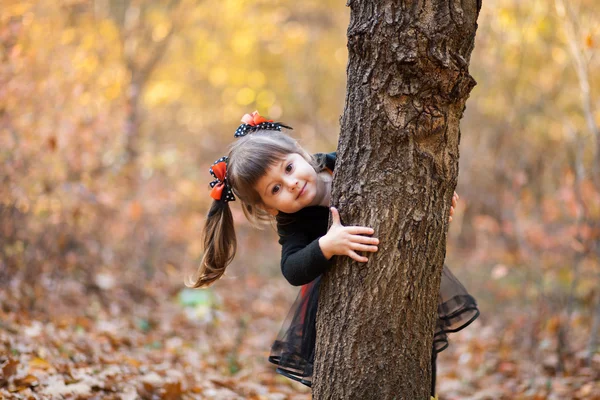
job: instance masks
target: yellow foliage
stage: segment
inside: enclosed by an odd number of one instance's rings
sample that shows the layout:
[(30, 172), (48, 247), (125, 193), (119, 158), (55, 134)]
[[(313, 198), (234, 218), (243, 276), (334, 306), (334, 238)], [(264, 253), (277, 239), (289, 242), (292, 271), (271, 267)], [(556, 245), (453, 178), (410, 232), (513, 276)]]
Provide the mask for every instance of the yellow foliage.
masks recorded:
[(113, 22), (108, 20), (102, 20), (96, 23), (96, 29), (100, 37), (104, 40), (111, 43), (119, 39), (119, 33), (117, 28)]
[(17, 17), (22, 16), (31, 10), (33, 6), (34, 2), (26, 1), (22, 1), (11, 1), (10, 4), (3, 3), (1, 11), (4, 18)]
[(513, 13), (509, 9), (505, 8), (502, 8), (498, 10), (498, 19), (501, 23), (501, 27), (505, 29), (509, 29), (513, 26), (515, 25), (516, 20)]
[(266, 81), (266, 79), (265, 75), (262, 71), (256, 70), (249, 72), (247, 83), (248, 81), (248, 86), (254, 89), (258, 89), (264, 86)]
[(551, 55), (553, 60), (556, 64), (560, 65), (564, 64), (567, 59), (567, 55), (565, 49), (561, 47), (555, 46), (553, 46), (551, 51)]
[(163, 40), (167, 35), (171, 29), (171, 24), (167, 21), (160, 23), (155, 26), (152, 32), (152, 38), (155, 42), (159, 42)]
[(286, 35), (287, 43), (290, 46), (299, 46), (305, 44), (308, 38), (307, 34), (306, 29), (303, 25), (296, 21), (292, 21), (287, 23), (286, 23), (283, 29)]
[(81, 74), (90, 76), (95, 74), (97, 69), (99, 65), (99, 62), (97, 58), (94, 54), (88, 53), (90, 54), (81, 54), (81, 57), (75, 58), (73, 65), (76, 69), (76, 73), (81, 73)]
[(338, 47), (340, 48), (336, 49), (334, 55), (337, 62), (342, 65), (346, 65), (348, 57), (348, 53), (346, 48), (344, 47)]
[(212, 86), (218, 87), (222, 86), (227, 83), (228, 73), (227, 69), (221, 66), (217, 66), (219, 67), (214, 67), (210, 70), (208, 78)]
[(60, 43), (63, 45), (71, 44), (75, 39), (77, 34), (76, 30), (72, 28), (68, 28), (64, 30), (63, 30), (61, 34), (61, 38)]
[(104, 94), (107, 100), (111, 101), (116, 99), (121, 96), (121, 91), (122, 87), (120, 82), (116, 81), (115, 82), (110, 84), (106, 86), (104, 90)]
[(183, 89), (178, 82), (172, 81), (161, 81), (150, 84), (145, 94), (145, 101), (149, 106), (153, 106), (157, 105), (164, 104), (174, 101), (179, 98), (181, 94)]
[(91, 50), (95, 47), (96, 43), (96, 33), (94, 32), (91, 32), (83, 34), (80, 40), (80, 45), (83, 50)]
[(239, 86), (244, 86), (247, 82), (247, 78), (248, 74), (246, 68), (236, 67), (231, 67), (228, 72), (229, 78), (229, 85), (234, 87)]
[(267, 90), (263, 90), (258, 93), (256, 100), (257, 108), (262, 109), (268, 109), (275, 103), (276, 99), (276, 95), (273, 91)]
[(240, 105), (248, 105), (254, 102), (256, 94), (254, 90), (250, 88), (246, 87), (239, 90), (236, 95), (236, 102)]
[(246, 32), (238, 32), (240, 33), (235, 33), (232, 37), (230, 42), (231, 48), (236, 55), (243, 56), (247, 56), (253, 52), (254, 38)]

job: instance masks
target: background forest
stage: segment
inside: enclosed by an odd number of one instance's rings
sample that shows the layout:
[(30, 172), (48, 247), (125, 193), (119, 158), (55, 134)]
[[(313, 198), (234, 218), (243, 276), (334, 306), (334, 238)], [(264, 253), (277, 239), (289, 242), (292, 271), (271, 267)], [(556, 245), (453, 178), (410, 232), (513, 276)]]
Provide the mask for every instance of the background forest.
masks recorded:
[[(304, 147), (315, 152), (335, 151), (345, 96), (346, 35), (350, 11), (341, 0), (235, 0), (81, 0), (45, 1), (1, 0), (0, 15), (0, 398), (104, 398), (309, 399), (309, 390), (274, 373), (265, 356), (297, 292), (280, 274), (277, 238), (270, 226), (257, 232), (244, 219), (238, 204), (233, 205), (240, 249), (225, 278), (207, 290), (187, 290), (182, 282), (194, 272), (202, 254), (200, 233), (209, 204), (208, 167), (225, 152), (243, 113), (254, 111), (291, 125)], [(596, 0), (485, 0), (469, 71), (478, 83), (471, 94), (461, 126), (459, 205), (450, 227), (447, 262), (479, 302), (482, 315), (473, 327), (451, 338), (450, 348), (441, 354), (438, 381), (440, 399), (600, 399), (600, 53), (600, 11)]]

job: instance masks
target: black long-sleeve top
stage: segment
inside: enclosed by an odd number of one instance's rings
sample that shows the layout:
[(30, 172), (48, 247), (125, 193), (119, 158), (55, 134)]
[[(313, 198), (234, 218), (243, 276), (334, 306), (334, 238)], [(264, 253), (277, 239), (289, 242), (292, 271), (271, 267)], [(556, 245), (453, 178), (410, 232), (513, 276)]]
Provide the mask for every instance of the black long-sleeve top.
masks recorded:
[[(277, 217), (277, 229), (280, 238), (279, 242), (282, 246), (281, 268), (284, 276), (291, 285), (298, 286), (309, 283), (323, 273), (331, 263), (332, 259), (327, 261), (319, 245), (318, 239), (327, 233), (329, 213), (329, 208), (321, 206), (310, 206), (292, 214), (280, 213)], [(333, 153), (325, 154), (321, 153), (314, 156), (321, 165), (333, 171), (337, 154)]]

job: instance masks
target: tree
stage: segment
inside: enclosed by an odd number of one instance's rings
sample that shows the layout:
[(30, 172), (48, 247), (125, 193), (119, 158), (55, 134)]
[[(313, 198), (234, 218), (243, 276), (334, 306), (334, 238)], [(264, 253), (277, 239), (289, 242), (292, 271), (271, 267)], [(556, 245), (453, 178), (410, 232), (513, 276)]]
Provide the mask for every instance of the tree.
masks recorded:
[(120, 1), (110, 0), (96, 0), (94, 4), (96, 14), (100, 15), (107, 14), (111, 17), (119, 28), (121, 46), (129, 80), (126, 95), (126, 122), (124, 128), (124, 149), (126, 162), (131, 163), (135, 162), (140, 152), (140, 126), (142, 119), (142, 96), (151, 75), (164, 56), (168, 46), (176, 30), (180, 30), (185, 24), (186, 15), (190, 13), (197, 4), (192, 0), (170, 0), (164, 3), (142, 2), (135, 0)]
[(401, 1), (349, 0), (351, 15), (347, 36), (349, 53), (347, 95), (342, 119), (332, 203), (339, 208), (343, 224), (373, 227), (380, 241), (379, 252), (370, 256), (369, 264), (358, 265), (348, 257), (340, 257), (322, 281), (317, 326), (317, 338), (313, 395), (315, 399), (428, 399), (430, 390), (432, 344), (441, 274), (443, 264), (451, 198), (457, 182), (460, 134), (459, 125), (469, 93), (476, 83), (468, 71), (481, 4), (479, 0), (451, 1)]

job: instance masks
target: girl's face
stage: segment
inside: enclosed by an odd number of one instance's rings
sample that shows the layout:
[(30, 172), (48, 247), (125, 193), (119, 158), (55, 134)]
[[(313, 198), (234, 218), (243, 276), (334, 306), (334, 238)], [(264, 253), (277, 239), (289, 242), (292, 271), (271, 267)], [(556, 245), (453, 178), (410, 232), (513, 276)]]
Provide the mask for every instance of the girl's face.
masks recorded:
[(298, 211), (305, 207), (313, 205), (317, 199), (320, 189), (319, 178), (313, 167), (299, 154), (291, 153), (286, 156), (282, 161), (273, 165), (267, 170), (265, 175), (258, 180), (254, 188), (261, 197), (264, 208), (273, 215), (277, 215), (279, 211), (286, 213), (293, 213)]

